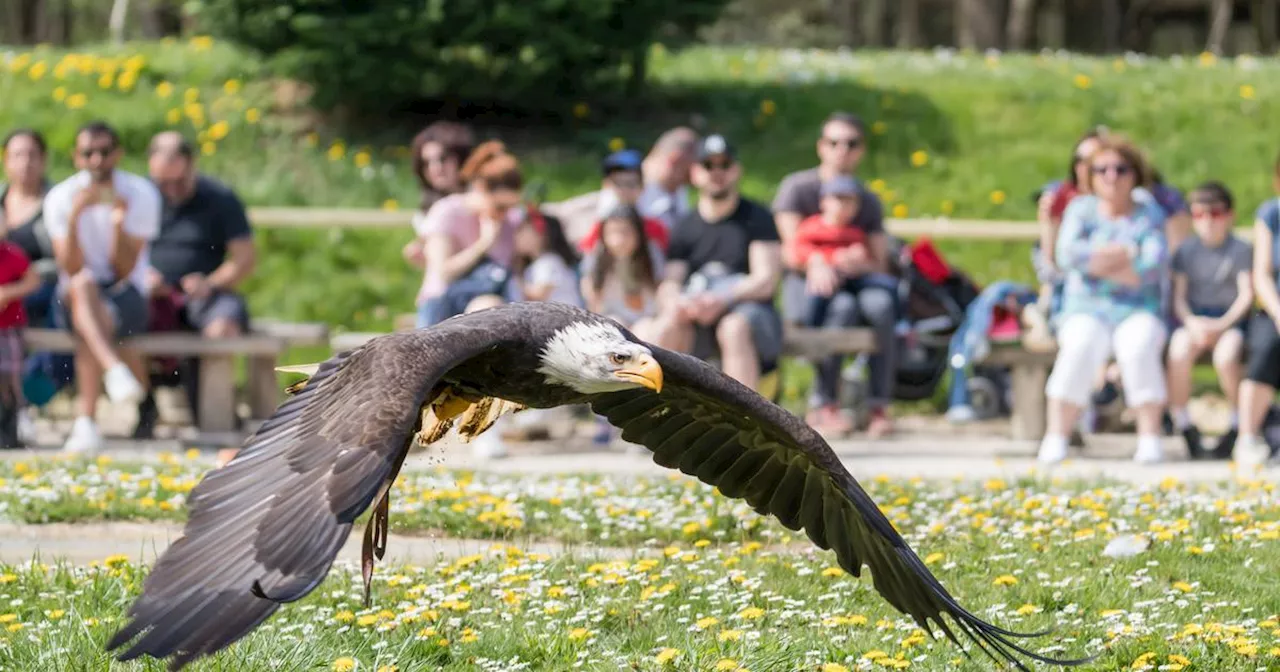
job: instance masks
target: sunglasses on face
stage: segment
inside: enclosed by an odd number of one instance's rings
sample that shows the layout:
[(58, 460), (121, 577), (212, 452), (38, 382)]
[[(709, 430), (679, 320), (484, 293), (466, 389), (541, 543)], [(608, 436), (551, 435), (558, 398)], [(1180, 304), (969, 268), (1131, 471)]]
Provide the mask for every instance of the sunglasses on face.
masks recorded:
[(838, 138), (824, 138), (824, 142), (829, 146), (835, 148), (843, 148), (849, 150), (853, 150), (859, 148), (863, 142), (860, 137), (844, 139)]
[(728, 161), (704, 161), (701, 165), (708, 171), (715, 171), (720, 170), (727, 171), (733, 166), (732, 162)]
[(1192, 203), (1190, 209), (1191, 215), (1196, 218), (1205, 217), (1217, 218), (1228, 214), (1228, 209), (1224, 206), (1217, 204), (1206, 204)]
[(89, 159), (96, 155), (97, 155), (105, 159), (114, 151), (114, 147), (91, 147), (80, 150), (79, 155), (85, 159)]
[(628, 189), (636, 189), (641, 187), (641, 180), (634, 177), (623, 177), (615, 176), (610, 178), (610, 183), (617, 188)]
[(1129, 175), (1132, 171), (1131, 167), (1125, 164), (1104, 164), (1100, 165), (1093, 165), (1090, 172), (1095, 175), (1112, 175), (1119, 177)]

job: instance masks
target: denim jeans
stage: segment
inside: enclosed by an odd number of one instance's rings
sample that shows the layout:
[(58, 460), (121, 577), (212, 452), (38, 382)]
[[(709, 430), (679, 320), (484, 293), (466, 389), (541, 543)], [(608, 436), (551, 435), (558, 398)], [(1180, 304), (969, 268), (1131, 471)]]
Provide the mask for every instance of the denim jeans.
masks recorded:
[(481, 261), (465, 275), (457, 279), (447, 287), (442, 295), (425, 300), (418, 308), (416, 324), (417, 329), (435, 325), (451, 317), (462, 314), (470, 302), (478, 297), (492, 294), (500, 297), (505, 296), (505, 289), (509, 279), (509, 273), (505, 267), (487, 259)]
[[(898, 298), (898, 280), (888, 275), (870, 274), (862, 277), (848, 279), (829, 297), (806, 295), (804, 323), (810, 327), (845, 328), (865, 324), (875, 331), (877, 352), (868, 358), (871, 377), (869, 406), (880, 409), (892, 401), (894, 375), (897, 358), (896, 326), (901, 314)], [(812, 404), (827, 405), (837, 401), (841, 367), (844, 357), (836, 353), (816, 362)]]
[(1037, 295), (1033, 288), (1007, 281), (1001, 281), (988, 286), (967, 308), (964, 320), (953, 335), (950, 342), (948, 363), (952, 373), (949, 408), (962, 415), (969, 406), (969, 398), (967, 384), (967, 374), (975, 360), (984, 359), (989, 349), (987, 336), (996, 308), (1013, 296), (1022, 307), (1035, 302)]

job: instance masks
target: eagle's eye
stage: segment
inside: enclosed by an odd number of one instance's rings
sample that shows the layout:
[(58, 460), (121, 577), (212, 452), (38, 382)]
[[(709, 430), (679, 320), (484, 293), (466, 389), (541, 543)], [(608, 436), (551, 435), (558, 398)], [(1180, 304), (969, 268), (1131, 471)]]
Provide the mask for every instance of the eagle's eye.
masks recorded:
[(621, 365), (626, 363), (631, 357), (630, 355), (623, 353), (619, 353), (615, 352), (610, 355), (610, 359), (613, 364), (617, 365)]

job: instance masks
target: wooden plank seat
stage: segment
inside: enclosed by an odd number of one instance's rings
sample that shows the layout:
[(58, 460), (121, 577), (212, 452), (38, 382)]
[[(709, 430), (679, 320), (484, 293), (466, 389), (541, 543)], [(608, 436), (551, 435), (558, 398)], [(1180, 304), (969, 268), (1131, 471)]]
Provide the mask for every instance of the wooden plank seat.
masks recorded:
[[(260, 381), (257, 393), (250, 382), (251, 405), (258, 417), (267, 417), (275, 407), (278, 394), (274, 370), (275, 363), (289, 345), (287, 338), (260, 333), (253, 333), (236, 338), (208, 339), (196, 333), (182, 332), (158, 332), (129, 337), (123, 342), (143, 355), (164, 355), (199, 358), (200, 362), (198, 414), (201, 432), (228, 433), (236, 430), (234, 370), (234, 357), (241, 356), (250, 358), (250, 381), (256, 375), (262, 379), (262, 368), (271, 373), (271, 389), (268, 397), (265, 382)], [(73, 352), (76, 339), (70, 331), (47, 329), (26, 329), (24, 335), (27, 351)]]

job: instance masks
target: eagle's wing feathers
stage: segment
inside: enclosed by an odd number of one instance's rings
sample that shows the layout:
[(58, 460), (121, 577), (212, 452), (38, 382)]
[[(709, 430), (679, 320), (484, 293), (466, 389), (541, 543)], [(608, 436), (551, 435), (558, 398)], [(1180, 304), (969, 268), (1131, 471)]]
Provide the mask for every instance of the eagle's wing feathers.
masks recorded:
[(997, 655), (1025, 669), (1013, 652), (1047, 662), (1078, 664), (1092, 660), (1053, 661), (1008, 641), (1007, 637), (1031, 637), (1045, 633), (1020, 634), (986, 623), (962, 608), (935, 578), (819, 435), (792, 415), (697, 358), (654, 347), (653, 352), (664, 373), (665, 384), (661, 395), (643, 389), (603, 394), (593, 399), (592, 408), (622, 430), (622, 439), (649, 447), (657, 464), (684, 472), (718, 488), (725, 496), (746, 500), (758, 513), (775, 516), (791, 530), (803, 529), (819, 548), (833, 550), (841, 568), (858, 577), (864, 564), (871, 569), (874, 587), (886, 600), (932, 634), (931, 620), (958, 646), (959, 641), (941, 615), (950, 615), (959, 628), (993, 658)]
[(129, 621), (110, 641), (107, 649), (116, 649), (136, 639), (120, 656), (123, 661), (147, 654), (160, 658), (174, 655), (172, 670), (200, 656), (213, 653), (242, 637), (284, 603), (304, 597), (323, 581), (352, 527), (402, 461), (431, 390), (448, 370), (493, 345), (503, 331), (489, 317), (479, 316), (448, 321), (432, 329), (386, 335), (323, 363), (297, 394), (287, 399), (247, 442), (232, 462), (209, 473), (191, 493), (184, 534), (161, 555), (145, 582), (142, 594), (129, 611)]

